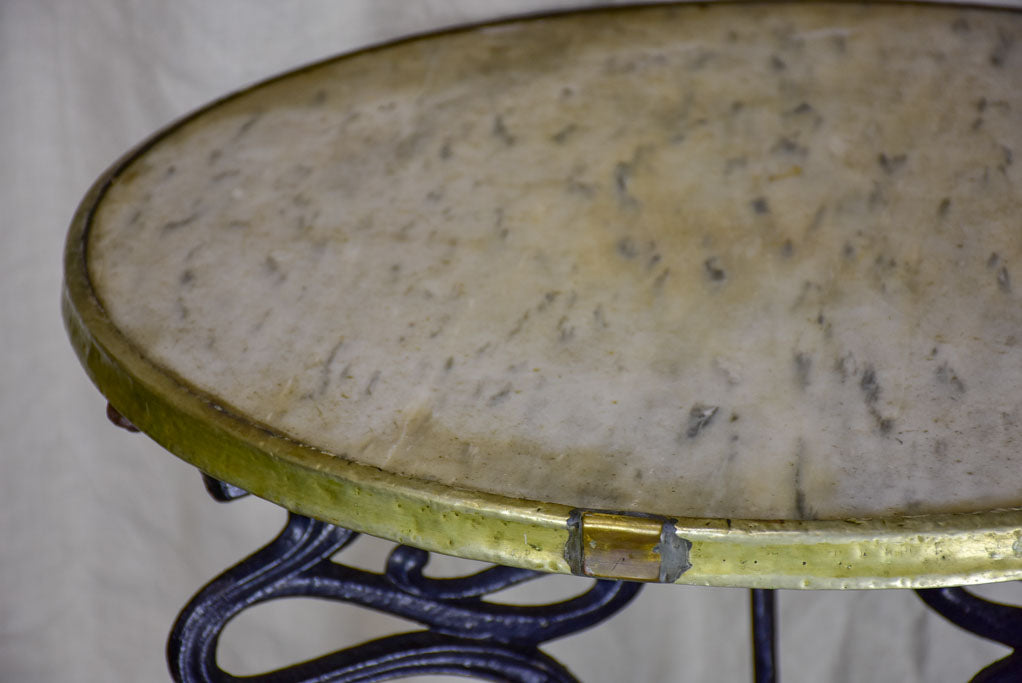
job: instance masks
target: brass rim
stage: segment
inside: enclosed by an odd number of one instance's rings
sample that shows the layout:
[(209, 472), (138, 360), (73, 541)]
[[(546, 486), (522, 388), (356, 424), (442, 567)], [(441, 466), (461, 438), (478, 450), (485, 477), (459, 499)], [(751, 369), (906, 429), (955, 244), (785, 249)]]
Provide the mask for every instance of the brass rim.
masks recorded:
[[(87, 245), (92, 219), (111, 182), (133, 161), (184, 124), (235, 97), (319, 65), (396, 44), (391, 42), (296, 70), (220, 99), (163, 129), (118, 160), (90, 189), (72, 219), (65, 250), (62, 314), (73, 347), (91, 379), (117, 410), (169, 451), (203, 471), (293, 511), (384, 538), (451, 555), (514, 566), (602, 578), (764, 588), (913, 588), (973, 584), (1022, 578), (1022, 508), (977, 513), (827, 521), (781, 521), (667, 517), (609, 511), (577, 510), (565, 505), (511, 498), (418, 480), (355, 463), (291, 439), (253, 421), (148, 359), (111, 321), (93, 289), (87, 266)], [(445, 31), (403, 40), (421, 40), (450, 32)]]

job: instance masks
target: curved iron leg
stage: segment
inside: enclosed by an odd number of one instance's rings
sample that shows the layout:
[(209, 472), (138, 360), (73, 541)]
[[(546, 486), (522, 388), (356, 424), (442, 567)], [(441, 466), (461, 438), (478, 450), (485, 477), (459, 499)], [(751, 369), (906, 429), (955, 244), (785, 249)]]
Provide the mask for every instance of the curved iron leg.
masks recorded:
[(961, 588), (938, 588), (915, 591), (929, 607), (954, 624), (980, 637), (998, 642), (1011, 647), (1015, 652), (982, 670), (972, 679), (972, 683), (1014, 683), (1022, 680), (1022, 608), (989, 601), (978, 597)]
[[(328, 681), (380, 681), (408, 675), (445, 673), (494, 680), (536, 683), (543, 681), (570, 683), (576, 679), (562, 666), (537, 648), (541, 643), (585, 629), (619, 611), (634, 598), (642, 584), (598, 580), (588, 592), (560, 603), (538, 606), (503, 605), (482, 600), (487, 594), (543, 576), (539, 571), (496, 566), (463, 578), (435, 579), (422, 576), (429, 554), (403, 545), (392, 551), (385, 573), (368, 572), (333, 562), (332, 556), (356, 539), (356, 532), (293, 514), (278, 538), (204, 587), (181, 612), (168, 641), (168, 659), (173, 678), (180, 683), (215, 683), (242, 680), (220, 669), (215, 660), (220, 633), (233, 616), (256, 604), (277, 598), (307, 596), (353, 603), (417, 622), (427, 629), (376, 640), (277, 671), (243, 678), (260, 683), (324, 683)], [(215, 498), (226, 501), (244, 493), (214, 481), (206, 482)]]

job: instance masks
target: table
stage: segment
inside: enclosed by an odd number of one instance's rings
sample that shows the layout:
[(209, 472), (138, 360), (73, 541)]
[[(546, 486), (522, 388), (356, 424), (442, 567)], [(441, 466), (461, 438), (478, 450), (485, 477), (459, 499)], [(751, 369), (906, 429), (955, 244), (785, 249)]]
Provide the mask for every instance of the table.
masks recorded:
[(66, 254), (65, 321), (80, 359), (119, 415), (209, 475), (311, 517), (420, 548), (526, 569), (603, 578), (765, 588), (928, 588), (1018, 578), (1022, 560), (1017, 464), (1022, 404), (1015, 387), (1022, 370), (1016, 270), (1022, 247), (1016, 219), (1022, 198), (1012, 151), (1019, 148), (1018, 13), (948, 7), (763, 4), (613, 10), (514, 22), (414, 39), (314, 65), (214, 103), (142, 144), (96, 183), (74, 221)]

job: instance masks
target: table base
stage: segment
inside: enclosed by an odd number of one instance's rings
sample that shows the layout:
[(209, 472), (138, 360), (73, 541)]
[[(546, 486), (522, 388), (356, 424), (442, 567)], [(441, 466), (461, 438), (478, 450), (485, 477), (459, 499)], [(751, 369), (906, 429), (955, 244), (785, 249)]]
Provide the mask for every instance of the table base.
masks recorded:
[[(305, 596), (350, 602), (426, 625), (427, 630), (386, 637), (279, 670), (244, 679), (262, 683), (369, 682), (414, 675), (449, 674), (520, 683), (572, 682), (576, 680), (567, 669), (537, 648), (541, 643), (585, 629), (616, 613), (634, 598), (642, 584), (599, 580), (588, 592), (563, 602), (539, 606), (504, 605), (482, 601), (487, 595), (546, 575), (534, 570), (495, 566), (466, 577), (435, 579), (422, 576), (430, 554), (407, 546), (399, 546), (390, 553), (385, 572), (379, 574), (341, 565), (331, 558), (358, 537), (354, 531), (291, 513), (282, 534), (266, 546), (210, 582), (181, 612), (168, 641), (168, 658), (173, 678), (182, 683), (215, 683), (239, 680), (218, 667), (215, 656), (220, 633), (232, 617), (253, 605), (278, 598)], [(246, 494), (241, 489), (206, 478), (207, 487), (216, 499), (226, 501)]]
[[(275, 540), (205, 585), (180, 613), (169, 638), (167, 653), (171, 674), (177, 683), (223, 683), (240, 680), (218, 667), (215, 656), (221, 632), (232, 618), (251, 606), (274, 599), (303, 596), (350, 602), (426, 625), (427, 630), (386, 637), (279, 670), (245, 678), (256, 683), (366, 683), (416, 675), (447, 674), (518, 683), (571, 683), (577, 681), (564, 666), (537, 648), (542, 643), (589, 628), (621, 610), (639, 593), (641, 583), (599, 580), (588, 592), (563, 602), (536, 606), (501, 605), (482, 601), (485, 596), (545, 575), (535, 570), (495, 566), (469, 576), (436, 580), (422, 575), (430, 553), (402, 545), (391, 551), (384, 574), (350, 568), (331, 559), (358, 536), (356, 532), (289, 512), (288, 523)], [(1010, 647), (1014, 652), (980, 671), (969, 683), (1013, 683), (1022, 680), (1022, 608), (982, 599), (961, 587), (915, 590), (926, 605), (959, 628)], [(751, 591), (753, 670), (754, 683), (778, 683), (776, 591), (756, 588)], [(202, 475), (208, 492), (217, 501), (228, 502), (249, 494), (241, 488)], [(139, 431), (109, 404), (106, 414), (114, 424), (130, 431)]]

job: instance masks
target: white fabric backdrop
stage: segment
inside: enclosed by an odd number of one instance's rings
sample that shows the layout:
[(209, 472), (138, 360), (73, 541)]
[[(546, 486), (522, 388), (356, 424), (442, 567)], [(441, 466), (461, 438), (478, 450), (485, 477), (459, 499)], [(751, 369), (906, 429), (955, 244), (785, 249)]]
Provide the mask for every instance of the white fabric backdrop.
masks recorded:
[[(540, 9), (594, 4), (561, 0), (431, 0), (427, 2), (306, 0), (295, 2), (92, 0), (0, 0), (0, 402), (0, 682), (167, 681), (163, 654), (166, 635), (179, 607), (208, 579), (273, 536), (284, 519), (283, 511), (259, 500), (244, 500), (221, 507), (206, 496), (197, 473), (147, 440), (112, 428), (103, 416), (105, 402), (87, 380), (70, 349), (58, 315), (62, 243), (72, 212), (93, 179), (121, 153), (157, 128), (213, 98), (264, 77), (339, 52), (413, 32)], [(925, 610), (912, 592), (869, 592), (781, 593), (781, 665), (785, 682), (835, 681), (960, 682), (1008, 651), (964, 634)], [(748, 596), (741, 590), (651, 586), (624, 613), (603, 626), (546, 647), (586, 682), (749, 681)], [(343, 606), (305, 600), (259, 607), (228, 628), (221, 649), (222, 664), (235, 673), (253, 673), (405, 627), (401, 622)], [(578, 578), (552, 577), (515, 593), (523, 602), (552, 597), (580, 588)], [(362, 566), (380, 569), (387, 544), (364, 538), (353, 552)], [(983, 589), (986, 595), (1022, 603), (1018, 583)], [(436, 564), (450, 573), (465, 565), (440, 559)]]

